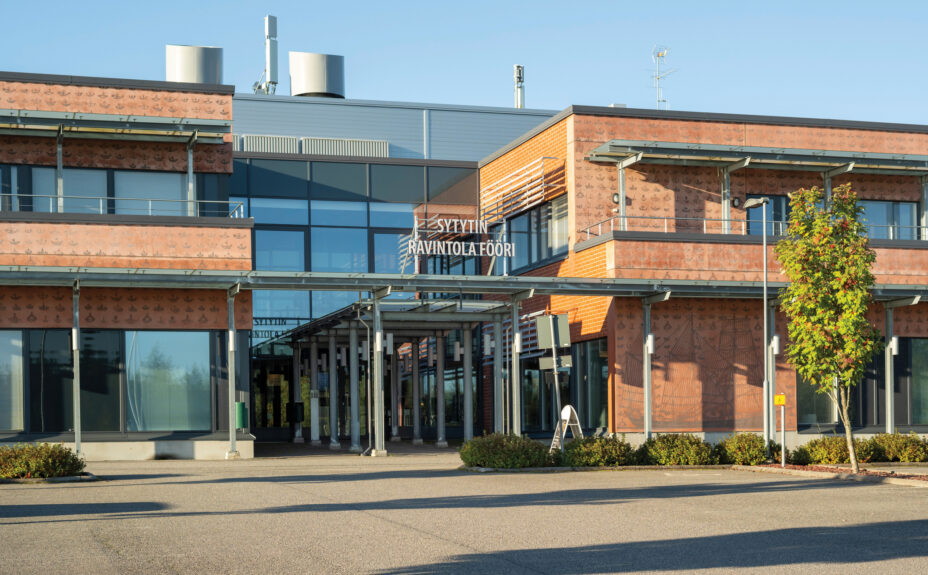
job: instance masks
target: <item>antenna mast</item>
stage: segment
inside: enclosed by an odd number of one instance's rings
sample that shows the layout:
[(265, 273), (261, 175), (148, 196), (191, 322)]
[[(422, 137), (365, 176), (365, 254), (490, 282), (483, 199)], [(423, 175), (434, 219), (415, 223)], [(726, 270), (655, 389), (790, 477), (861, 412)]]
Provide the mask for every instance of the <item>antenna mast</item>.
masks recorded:
[(265, 68), (260, 79), (253, 84), (254, 93), (275, 94), (278, 81), (277, 34), (277, 20), (276, 16), (266, 15), (265, 20)]
[(656, 102), (658, 110), (664, 109), (668, 109), (667, 101), (663, 96), (661, 85), (661, 80), (676, 71), (675, 69), (668, 70), (661, 72), (661, 66), (669, 52), (669, 48), (665, 46), (655, 46), (652, 52), (652, 61), (654, 61), (656, 68), (654, 78), (656, 93)]
[(519, 109), (524, 108), (524, 67), (521, 65), (514, 65), (514, 107)]

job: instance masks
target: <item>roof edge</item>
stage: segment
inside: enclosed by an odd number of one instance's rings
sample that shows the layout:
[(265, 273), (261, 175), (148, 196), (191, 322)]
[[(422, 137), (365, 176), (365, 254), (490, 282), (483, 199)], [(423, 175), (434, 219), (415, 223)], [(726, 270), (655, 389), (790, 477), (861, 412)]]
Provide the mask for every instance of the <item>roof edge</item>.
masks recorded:
[(142, 89), (163, 91), (209, 93), (228, 95), (233, 95), (235, 89), (233, 85), (217, 84), (207, 84), (112, 78), (32, 73), (0, 71), (0, 81), (82, 86), (131, 89)]

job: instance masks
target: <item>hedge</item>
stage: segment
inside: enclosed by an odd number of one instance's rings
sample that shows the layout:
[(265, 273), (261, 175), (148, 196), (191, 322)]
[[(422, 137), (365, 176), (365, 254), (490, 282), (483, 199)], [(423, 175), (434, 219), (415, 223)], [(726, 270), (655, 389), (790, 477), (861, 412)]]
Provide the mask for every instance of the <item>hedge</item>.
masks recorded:
[(68, 448), (61, 445), (44, 443), (42, 444), (19, 444), (12, 446), (0, 446), (0, 478), (5, 479), (62, 477), (79, 475), (84, 470), (85, 464), (83, 460)]

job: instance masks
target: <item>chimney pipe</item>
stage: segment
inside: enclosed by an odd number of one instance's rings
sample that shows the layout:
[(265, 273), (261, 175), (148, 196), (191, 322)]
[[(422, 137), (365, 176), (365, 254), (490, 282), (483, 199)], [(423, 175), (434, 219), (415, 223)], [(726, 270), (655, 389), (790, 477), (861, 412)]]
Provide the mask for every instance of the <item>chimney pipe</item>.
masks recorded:
[(524, 67), (521, 65), (514, 65), (514, 106), (518, 109), (524, 108)]

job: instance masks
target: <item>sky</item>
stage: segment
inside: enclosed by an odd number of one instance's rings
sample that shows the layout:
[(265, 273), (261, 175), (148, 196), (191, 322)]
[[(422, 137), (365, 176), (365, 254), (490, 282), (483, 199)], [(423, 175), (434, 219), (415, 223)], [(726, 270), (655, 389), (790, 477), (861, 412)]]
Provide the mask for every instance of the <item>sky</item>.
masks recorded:
[(526, 107), (559, 110), (573, 104), (590, 105), (624, 104), (636, 108), (656, 108), (651, 52), (657, 45), (670, 48), (664, 65), (673, 71), (662, 82), (670, 110), (792, 116), (928, 124), (928, 75), (926, 71), (928, 2), (881, 1), (685, 1), (643, 2), (582, 0), (490, 1), (269, 1), (197, 0), (48, 2), (0, 0), (6, 23), (13, 13), (22, 25), (5, 27), (0, 39), (0, 70), (7, 71), (164, 80), (165, 44), (212, 45), (224, 48), (224, 82), (248, 93), (264, 69), (264, 15), (277, 15), (281, 82), (277, 93), (289, 95), (288, 50), (345, 55), (348, 98), (509, 107), (513, 104), (512, 66), (525, 65)]

